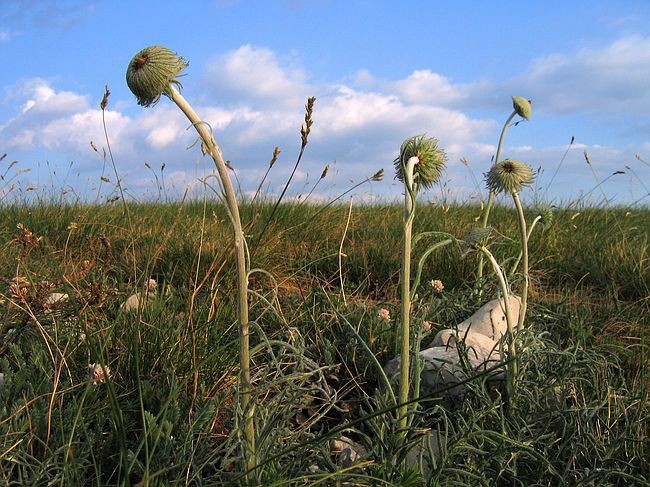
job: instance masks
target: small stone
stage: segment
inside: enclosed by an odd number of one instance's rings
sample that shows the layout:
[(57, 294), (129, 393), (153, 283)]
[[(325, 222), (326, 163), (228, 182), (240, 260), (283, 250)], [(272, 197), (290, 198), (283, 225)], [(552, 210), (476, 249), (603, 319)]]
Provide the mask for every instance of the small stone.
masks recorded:
[(341, 435), (340, 439), (335, 439), (330, 441), (330, 449), (331, 453), (339, 457), (341, 465), (345, 468), (350, 466), (362, 456), (366, 455), (367, 453), (363, 447), (349, 438)]
[(120, 307), (122, 311), (127, 312), (137, 311), (139, 309), (141, 300), (139, 293), (135, 293), (127, 298), (127, 299)]
[(43, 301), (43, 307), (45, 308), (45, 312), (48, 313), (54, 308), (57, 308), (68, 302), (71, 298), (65, 293), (49, 293)]
[(119, 308), (124, 312), (133, 312), (150, 303), (157, 293), (157, 283), (155, 279), (149, 279), (145, 285), (145, 288), (143, 292), (137, 292), (128, 297), (127, 300)]

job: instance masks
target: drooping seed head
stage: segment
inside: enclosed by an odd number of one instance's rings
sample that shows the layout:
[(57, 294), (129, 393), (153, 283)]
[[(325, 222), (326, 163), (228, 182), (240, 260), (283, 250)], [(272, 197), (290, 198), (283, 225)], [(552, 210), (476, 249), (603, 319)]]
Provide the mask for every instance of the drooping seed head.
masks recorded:
[(180, 87), (180, 82), (176, 79), (188, 64), (184, 59), (172, 51), (162, 46), (149, 46), (137, 53), (129, 63), (126, 74), (126, 80), (129, 88), (136, 97), (138, 104), (146, 107), (156, 103), (162, 94), (169, 96), (172, 83)]
[(521, 96), (513, 96), (512, 98), (514, 111), (523, 118), (530, 121), (532, 114), (532, 102), (526, 98)]
[(394, 160), (397, 178), (404, 183), (404, 172), (407, 163), (411, 157), (417, 157), (418, 161), (414, 169), (414, 182), (425, 189), (431, 186), (440, 180), (447, 158), (447, 154), (438, 145), (438, 140), (432, 137), (428, 138), (423, 134), (408, 138), (404, 141), (401, 147), (399, 157)]
[(553, 222), (553, 210), (549, 207), (543, 207), (536, 210), (536, 211), (540, 217), (540, 223), (543, 229), (547, 229), (550, 228)]
[(493, 227), (475, 227), (469, 232), (463, 240), (467, 247), (472, 248), (478, 245), (483, 245), (489, 240), (493, 233)]
[(487, 188), (494, 193), (499, 193), (504, 191), (511, 194), (520, 192), (523, 187), (531, 185), (535, 178), (535, 174), (531, 166), (525, 163), (516, 160), (506, 159), (494, 165), (486, 175)]

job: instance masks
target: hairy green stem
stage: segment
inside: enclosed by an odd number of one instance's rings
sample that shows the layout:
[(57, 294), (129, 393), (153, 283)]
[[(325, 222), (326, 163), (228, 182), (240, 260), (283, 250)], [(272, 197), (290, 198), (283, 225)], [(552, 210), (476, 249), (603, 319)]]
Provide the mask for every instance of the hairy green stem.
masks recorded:
[(456, 238), (449, 238), (437, 243), (433, 245), (425, 251), (420, 260), (417, 267), (416, 274), (411, 290), (410, 298), (413, 299), (421, 280), (422, 271), (425, 263), (428, 256), (436, 250), (452, 243), (456, 242)]
[(513, 360), (507, 370), (507, 382), (506, 384), (509, 396), (512, 401), (516, 378), (518, 374), (518, 367), (516, 345), (514, 333), (515, 327), (512, 315), (510, 309), (510, 296), (506, 279), (503, 271), (490, 251), (484, 246), (479, 246), (478, 250), (488, 258), (498, 279), (504, 302), (504, 309), (508, 331), (508, 341), (509, 345), (508, 350), (510, 357)]
[(411, 157), (404, 168), (405, 200), (403, 230), (403, 241), (401, 275), (401, 358), (400, 381), (399, 400), (400, 406), (398, 410), (399, 425), (401, 430), (405, 431), (407, 426), (407, 420), (409, 389), (410, 349), (410, 268), (412, 233), (412, 227), (415, 211), (415, 202), (416, 192), (414, 188), (413, 175), (415, 164), (419, 161), (417, 157)]
[[(532, 222), (527, 232), (526, 241), (528, 243), (534, 229), (538, 222), (542, 221), (542, 216), (538, 215)], [(512, 266), (510, 271), (508, 275), (513, 276), (521, 261), (523, 254), (523, 246), (518, 256)]]
[(517, 210), (520, 233), (522, 260), (522, 273), (523, 279), (521, 293), (521, 303), (517, 327), (518, 331), (523, 330), (524, 326), (525, 316), (527, 309), (527, 299), (529, 284), (529, 272), (528, 249), (528, 237), (525, 218), (522, 205), (518, 193), (514, 191), (513, 195), (513, 199)]
[(254, 471), (256, 464), (255, 431), (253, 417), (253, 409), (250, 403), (251, 390), (250, 377), (250, 356), (248, 302), (248, 278), (245, 237), (242, 228), (236, 196), (226, 165), (220, 150), (207, 125), (203, 123), (191, 106), (172, 84), (170, 85), (168, 96), (177, 105), (190, 121), (202, 139), (203, 143), (214, 162), (221, 180), (226, 202), (234, 232), (234, 241), (236, 253), (239, 334), (240, 354), (240, 403), (241, 409), (244, 415), (244, 430), (246, 443), (245, 452), (247, 471)]
[[(505, 135), (513, 118), (517, 115), (517, 111), (514, 109), (503, 125), (498, 144), (493, 165), (499, 164), (503, 143), (505, 139)], [(490, 190), (488, 199), (481, 222), (482, 228), (486, 228), (488, 226), (489, 214), (494, 203), (495, 195), (494, 191)], [(484, 267), (483, 255), (482, 252), (479, 256), (479, 260), (477, 274), (477, 284), (480, 291), (482, 288), (483, 266)]]

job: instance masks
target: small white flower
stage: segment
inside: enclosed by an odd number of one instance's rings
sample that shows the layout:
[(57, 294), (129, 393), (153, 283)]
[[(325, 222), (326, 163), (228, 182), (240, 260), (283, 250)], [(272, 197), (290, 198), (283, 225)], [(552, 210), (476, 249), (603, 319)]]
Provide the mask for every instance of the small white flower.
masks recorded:
[(390, 313), (388, 309), (384, 308), (380, 308), (379, 313), (378, 311), (379, 318), (384, 319), (382, 320), (390, 321)]
[(94, 363), (89, 365), (88, 367), (90, 378), (94, 385), (105, 382), (106, 378), (110, 375), (110, 369), (106, 366), (102, 367), (102, 365)]
[(433, 288), (435, 292), (440, 293), (444, 290), (444, 286), (441, 280), (435, 279), (430, 282), (431, 287)]

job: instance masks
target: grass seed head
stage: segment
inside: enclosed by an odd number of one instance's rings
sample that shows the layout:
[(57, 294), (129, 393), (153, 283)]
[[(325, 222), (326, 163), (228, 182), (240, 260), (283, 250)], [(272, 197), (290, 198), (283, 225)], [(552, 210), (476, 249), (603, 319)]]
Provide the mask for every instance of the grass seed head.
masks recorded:
[(535, 179), (535, 174), (531, 166), (525, 163), (511, 159), (506, 159), (494, 165), (493, 165), (489, 172), (485, 175), (488, 188), (495, 193), (506, 192), (512, 194), (520, 192), (523, 187), (531, 185)]
[(396, 171), (397, 178), (404, 183), (404, 171), (407, 162), (412, 157), (417, 157), (419, 160), (414, 169), (414, 180), (420, 187), (427, 188), (431, 186), (440, 180), (447, 158), (447, 154), (438, 145), (438, 140), (434, 137), (429, 138), (422, 134), (408, 138), (404, 141), (401, 147), (399, 157), (395, 159), (394, 164)]
[(172, 51), (162, 46), (149, 46), (137, 53), (129, 63), (126, 74), (126, 80), (129, 88), (136, 97), (138, 104), (146, 107), (156, 103), (163, 94), (169, 95), (171, 83), (180, 86), (180, 82), (176, 79), (188, 64), (184, 59)]

